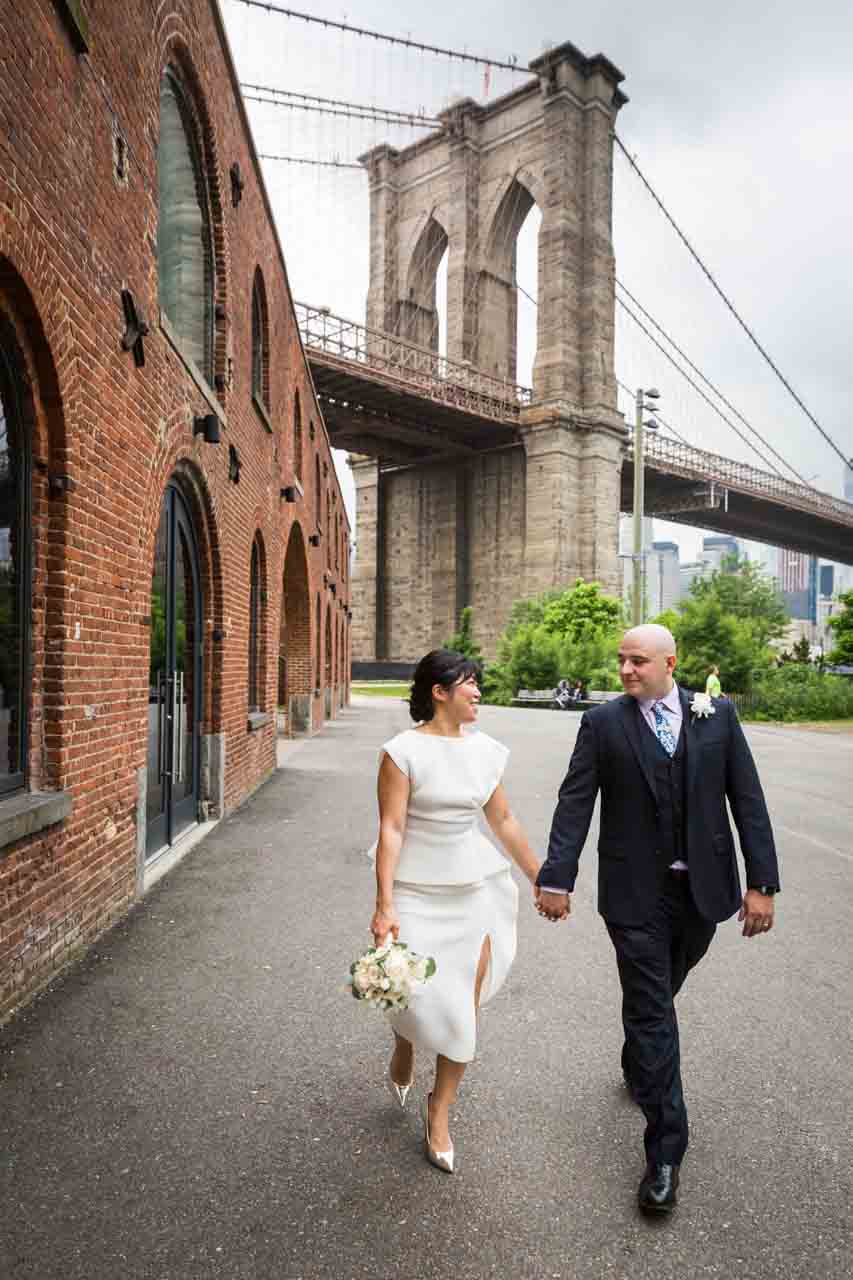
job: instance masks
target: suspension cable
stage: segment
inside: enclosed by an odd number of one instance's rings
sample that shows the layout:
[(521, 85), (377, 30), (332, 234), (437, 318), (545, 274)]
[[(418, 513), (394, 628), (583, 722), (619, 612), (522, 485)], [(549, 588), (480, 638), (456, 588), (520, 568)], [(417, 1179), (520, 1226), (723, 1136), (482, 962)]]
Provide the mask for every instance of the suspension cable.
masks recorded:
[(710, 270), (705, 264), (645, 176), (615, 130), (613, 134), (615, 142), (647, 190), (690, 254), (741, 328), (803, 412), (846, 466), (848, 460), (841, 449), (811, 412), (751, 329), (743, 319)]
[(272, 3), (268, 0), (235, 0), (235, 2), (277, 14), (353, 34), (374, 39), (379, 41), (461, 61), (508, 71), (518, 74), (530, 75), (528, 68), (519, 65), (515, 55), (511, 55), (509, 61), (470, 54), (466, 52), (436, 46), (400, 37), (303, 12)]
[(436, 117), (430, 117), (425, 114), (352, 102), (263, 85), (241, 82), (241, 89), (272, 95), (277, 98), (298, 100), (294, 102), (280, 102), (276, 101), (276, 105), (297, 105), (303, 102), (335, 107), (348, 108), (361, 112), (374, 113), (382, 117), (382, 122), (395, 123), (418, 123), (430, 128), (442, 128), (442, 122)]
[(803, 483), (807, 483), (793, 465), (779, 453), (758, 429), (753, 426), (728, 399), (723, 393), (692, 360), (664, 328), (645, 308), (623, 283), (617, 277), (616, 284), (640, 312), (665, 339), (692, 370), (748, 430), (752, 432), (771, 453)]
[(653, 344), (712, 409), (738, 436), (749, 448), (753, 450), (772, 471), (782, 479), (787, 479), (775, 464), (765, 457), (754, 443), (747, 438), (736, 424), (730, 420), (698, 384), (684, 369), (654, 335), (633, 312), (629, 306), (617, 295), (616, 301), (646, 335)]
[(259, 153), (260, 159), (300, 165), (339, 169), (356, 170), (363, 174), (367, 174), (365, 168), (360, 164), (335, 160), (331, 160), (264, 153)]
[[(689, 447), (693, 447), (687, 439), (669, 422), (656, 410), (654, 410), (655, 418), (664, 426), (680, 441)], [(636, 399), (636, 391), (628, 386), (617, 377), (615, 380), (618, 387), (624, 392), (631, 397), (633, 403)]]
[(271, 97), (263, 97), (249, 93), (243, 93), (245, 101), (251, 101), (282, 108), (286, 108), (359, 120), (374, 121), (390, 126), (417, 127), (433, 130), (435, 126), (424, 122), (423, 118), (413, 114), (407, 118), (392, 118), (386, 114), (382, 115), (381, 110), (367, 107), (354, 110), (318, 105), (300, 101), (288, 101)]

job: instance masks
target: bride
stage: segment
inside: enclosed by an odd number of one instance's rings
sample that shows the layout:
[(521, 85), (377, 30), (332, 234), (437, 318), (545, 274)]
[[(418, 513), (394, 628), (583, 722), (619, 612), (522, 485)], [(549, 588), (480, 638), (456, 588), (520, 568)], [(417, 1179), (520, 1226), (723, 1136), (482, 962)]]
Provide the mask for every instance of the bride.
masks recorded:
[(465, 732), (477, 719), (480, 696), (477, 665), (457, 652), (437, 649), (423, 657), (415, 670), (410, 696), (410, 714), (417, 725), (386, 742), (381, 753), (378, 786), (380, 825), (376, 856), (377, 903), (370, 927), (378, 946), (390, 935), (407, 943), (414, 952), (435, 957), (436, 972), (405, 1011), (388, 1014), (396, 1040), (387, 1079), (392, 1096), (402, 1108), (413, 1083), (416, 1047), (436, 1058), (434, 1083), (423, 1104), (426, 1158), (439, 1169), (452, 1174), (455, 1161), (448, 1114), (467, 1065), (475, 1055), (477, 1010), (501, 988), (515, 955), (518, 892), (508, 864), (477, 826), (481, 811), (498, 841), (533, 885), (540, 866), (519, 823), (510, 810), (501, 782), (509, 751), (483, 732)]

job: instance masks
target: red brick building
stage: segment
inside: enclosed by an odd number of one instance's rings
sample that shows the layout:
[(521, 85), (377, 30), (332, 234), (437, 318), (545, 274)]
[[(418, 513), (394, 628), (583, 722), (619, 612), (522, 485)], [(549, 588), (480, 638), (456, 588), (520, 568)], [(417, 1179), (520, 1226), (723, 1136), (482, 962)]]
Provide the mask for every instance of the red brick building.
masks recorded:
[(243, 800), (275, 767), (276, 731), (309, 732), (347, 700), (349, 661), (349, 529), (327, 437), (298, 335), (284, 262), (215, 0), (27, 0), (0, 0), (0, 590), (0, 1020), (115, 920), (206, 826)]

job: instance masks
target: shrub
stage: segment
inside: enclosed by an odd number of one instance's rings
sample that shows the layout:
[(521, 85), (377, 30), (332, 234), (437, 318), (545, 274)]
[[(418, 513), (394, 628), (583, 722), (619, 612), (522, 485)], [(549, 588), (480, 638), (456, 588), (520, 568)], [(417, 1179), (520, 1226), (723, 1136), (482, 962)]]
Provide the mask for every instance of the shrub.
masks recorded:
[(762, 676), (755, 686), (753, 718), (760, 720), (795, 721), (802, 720), (829, 720), (853, 717), (853, 682), (840, 677), (823, 674), (811, 666), (790, 662)]

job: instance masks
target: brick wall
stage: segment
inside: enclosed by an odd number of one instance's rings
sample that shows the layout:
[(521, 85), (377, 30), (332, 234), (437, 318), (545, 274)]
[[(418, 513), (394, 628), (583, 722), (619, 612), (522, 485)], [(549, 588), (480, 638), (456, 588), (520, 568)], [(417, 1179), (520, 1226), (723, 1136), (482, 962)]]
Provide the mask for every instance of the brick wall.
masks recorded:
[[(220, 794), (226, 811), (242, 801), (274, 768), (276, 717), (250, 731), (247, 720), (248, 626), (251, 547), (257, 534), (262, 546), (262, 707), (274, 714), (279, 684), (280, 637), (286, 635), (287, 695), (308, 700), (308, 723), (322, 722), (326, 691), (311, 684), (311, 671), (327, 669), (309, 619), (316, 598), (329, 613), (332, 644), (349, 649), (349, 577), (307, 540), (323, 524), (310, 483), (316, 457), (347, 541), (349, 532), (324, 427), (299, 341), (287, 279), (225, 49), (218, 12), (211, 0), (143, 0), (125, 7), (108, 0), (81, 0), (92, 42), (86, 55), (74, 45), (59, 0), (0, 1), (0, 321), (14, 336), (30, 401), (27, 413), (33, 460), (32, 659), (28, 787), (70, 795), (73, 810), (67, 819), (0, 847), (0, 1020), (129, 907), (141, 886), (138, 857), (140, 779), (147, 762), (151, 585), (154, 544), (166, 485), (176, 483), (190, 511), (198, 543), (203, 604), (202, 733), (224, 744), (225, 771)], [(162, 70), (175, 64), (191, 100), (210, 203), (216, 299), (211, 387), (195, 374), (159, 314), (157, 265), (159, 92)], [(264, 405), (252, 401), (251, 288), (260, 268), (268, 330)], [(130, 290), (150, 325), (141, 369), (123, 348), (122, 289)], [(302, 494), (283, 502), (279, 490), (295, 484), (294, 419), (298, 394), (303, 428)], [(192, 429), (194, 417), (213, 412), (221, 419), (221, 443), (207, 444)], [(233, 205), (229, 170), (237, 163), (245, 186)], [(57, 493), (48, 484), (51, 475), (68, 475), (72, 487)], [(215, 814), (218, 797), (205, 798)]]

